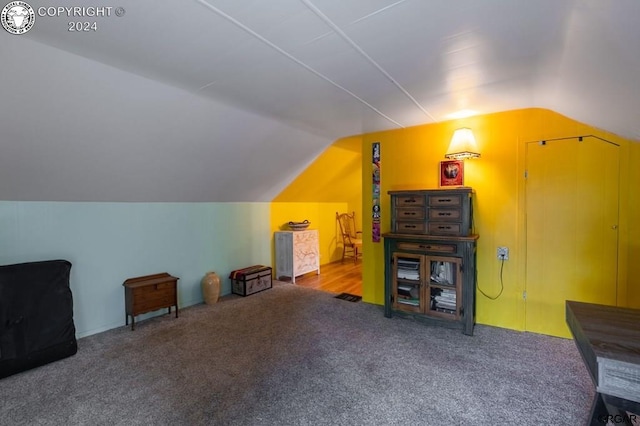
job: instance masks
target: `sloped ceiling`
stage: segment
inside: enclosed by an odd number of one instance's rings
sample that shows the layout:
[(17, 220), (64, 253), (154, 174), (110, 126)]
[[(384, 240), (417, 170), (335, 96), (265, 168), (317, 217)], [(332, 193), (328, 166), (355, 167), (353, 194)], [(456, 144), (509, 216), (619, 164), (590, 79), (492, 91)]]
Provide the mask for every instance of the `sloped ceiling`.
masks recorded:
[[(87, 5), (62, 0), (56, 2), (28, 1), (36, 12), (35, 26), (24, 35), (0, 34), (0, 76), (4, 82), (1, 106), (0, 200), (138, 201), (269, 201), (333, 140), (348, 135), (442, 121), (461, 109), (484, 113), (527, 107), (547, 108), (630, 139), (640, 140), (640, 50), (639, 1), (635, 0), (347, 0), (105, 0), (97, 4), (110, 16), (70, 16), (56, 8)], [(96, 22), (96, 31), (68, 31), (71, 22)]]

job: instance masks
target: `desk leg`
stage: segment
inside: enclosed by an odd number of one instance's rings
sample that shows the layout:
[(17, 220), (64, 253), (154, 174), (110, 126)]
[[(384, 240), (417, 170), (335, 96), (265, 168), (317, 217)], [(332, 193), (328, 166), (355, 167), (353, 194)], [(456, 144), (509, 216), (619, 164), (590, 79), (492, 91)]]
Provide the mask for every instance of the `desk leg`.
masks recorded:
[(588, 425), (591, 426), (606, 425), (609, 413), (603, 399), (601, 394), (598, 392), (596, 392), (591, 406), (590, 413), (590, 417), (588, 421)]
[(623, 424), (626, 426), (632, 426), (633, 424), (626, 411), (620, 409), (615, 405), (608, 403), (604, 399), (602, 394), (596, 391), (590, 412), (590, 418), (588, 422), (589, 426), (616, 424)]
[[(133, 331), (135, 327), (135, 316), (133, 315), (131, 315), (131, 330)], [(129, 325), (128, 324), (129, 314), (126, 314), (125, 317), (125, 326)]]

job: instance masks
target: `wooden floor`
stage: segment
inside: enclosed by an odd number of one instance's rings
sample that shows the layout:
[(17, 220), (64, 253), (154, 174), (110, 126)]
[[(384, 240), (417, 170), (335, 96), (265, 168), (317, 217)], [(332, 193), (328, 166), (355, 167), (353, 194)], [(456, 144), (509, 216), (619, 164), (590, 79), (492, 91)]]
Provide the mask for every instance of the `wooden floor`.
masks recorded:
[(296, 285), (318, 289), (329, 292), (336, 293), (347, 293), (362, 296), (362, 262), (360, 259), (356, 264), (351, 260), (345, 259), (344, 263), (339, 261), (321, 266), (319, 276), (314, 272), (306, 274), (296, 278)]

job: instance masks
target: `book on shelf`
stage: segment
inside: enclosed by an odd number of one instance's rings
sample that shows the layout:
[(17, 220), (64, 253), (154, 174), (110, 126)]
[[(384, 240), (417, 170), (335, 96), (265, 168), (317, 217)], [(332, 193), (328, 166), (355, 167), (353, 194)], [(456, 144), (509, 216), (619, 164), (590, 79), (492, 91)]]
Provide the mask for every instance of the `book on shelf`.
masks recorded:
[(455, 294), (453, 297), (445, 296), (435, 296), (434, 298), (436, 301), (437, 302), (454, 304), (456, 303), (456, 299)]
[(411, 291), (413, 287), (414, 286), (406, 285), (398, 285), (397, 287), (397, 291), (398, 295), (407, 297), (411, 297)]
[(418, 299), (410, 299), (398, 298), (397, 301), (400, 304), (402, 304), (414, 306), (419, 306), (420, 304), (420, 300)]
[(439, 284), (446, 285), (454, 285), (454, 263), (448, 262), (436, 261), (432, 261), (430, 267), (430, 277), (431, 281)]
[(419, 270), (420, 268), (420, 260), (416, 259), (402, 258), (398, 258), (397, 260), (397, 264), (399, 269), (414, 270)]
[(454, 303), (448, 303), (436, 302), (435, 305), (436, 308), (450, 309), (453, 310), (456, 308), (456, 304)]
[(435, 296), (454, 298), (455, 298), (457, 293), (455, 288), (432, 288), (432, 295)]
[(418, 271), (407, 271), (399, 269), (398, 268), (397, 274), (397, 278), (399, 279), (403, 279), (415, 281), (419, 281), (420, 280), (420, 276)]
[(408, 258), (397, 258), (397, 278), (416, 281), (420, 281), (420, 260), (416, 259)]
[(441, 309), (455, 311), (457, 304), (457, 295), (455, 289), (434, 289), (431, 294), (432, 298), (432, 308), (435, 308), (437, 310)]

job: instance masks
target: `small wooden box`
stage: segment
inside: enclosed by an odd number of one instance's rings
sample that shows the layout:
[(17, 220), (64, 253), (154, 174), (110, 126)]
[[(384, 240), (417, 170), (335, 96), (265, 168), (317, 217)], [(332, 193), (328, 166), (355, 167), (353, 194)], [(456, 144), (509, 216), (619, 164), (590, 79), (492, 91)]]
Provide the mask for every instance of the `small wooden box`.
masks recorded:
[(243, 269), (232, 271), (229, 277), (231, 279), (232, 287), (232, 293), (243, 296), (247, 296), (258, 292), (272, 288), (272, 267), (261, 265), (255, 265)]

